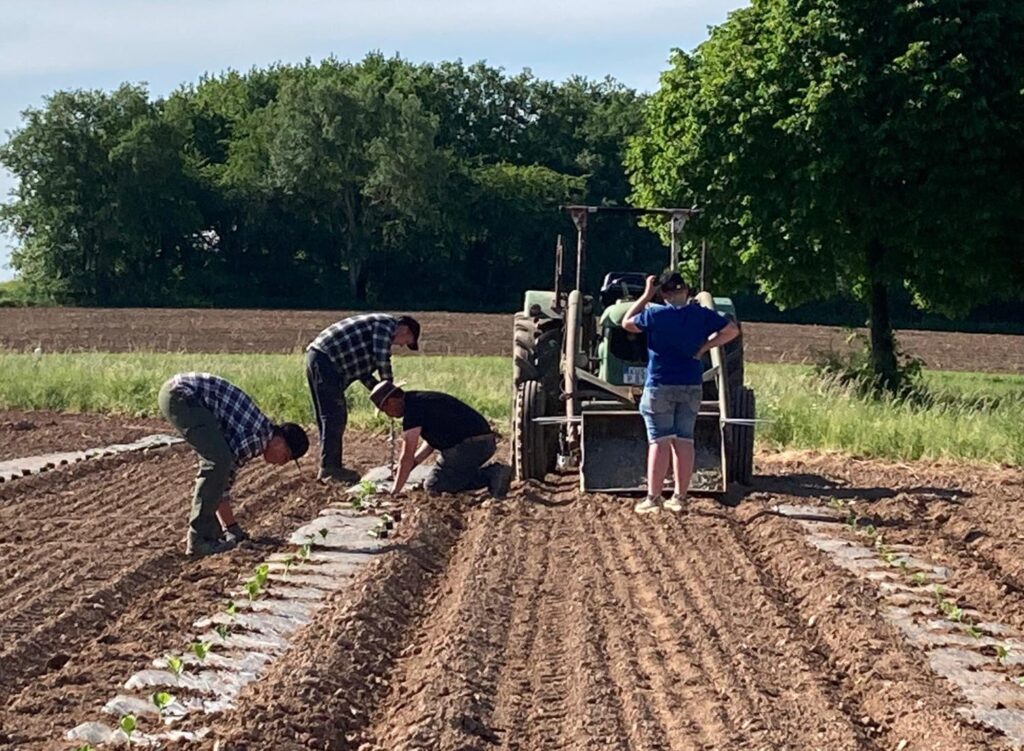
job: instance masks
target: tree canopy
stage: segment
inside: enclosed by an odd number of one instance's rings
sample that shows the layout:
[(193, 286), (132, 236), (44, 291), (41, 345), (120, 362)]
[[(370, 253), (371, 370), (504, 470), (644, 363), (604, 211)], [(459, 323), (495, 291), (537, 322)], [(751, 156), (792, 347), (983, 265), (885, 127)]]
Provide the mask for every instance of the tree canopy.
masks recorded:
[(883, 4), (861, 0), (754, 0), (751, 6), (733, 13), (692, 55), (678, 50), (645, 110), (645, 129), (631, 144), (628, 162), (636, 203), (699, 203), (705, 213), (687, 229), (715, 246), (717, 267), (732, 278), (754, 279), (771, 301), (785, 306), (847, 293), (868, 304), (874, 369), (884, 385), (893, 386), (898, 376), (888, 307), (892, 290), (904, 287), (921, 308), (953, 313), (968, 310), (979, 301), (1018, 295), (1024, 280), (1020, 207), (1024, 198), (1024, 68), (1017, 52), (1024, 44), (1024, 6), (1009, 0), (928, 0)]
[[(565, 202), (623, 203), (629, 190), (622, 162), (626, 139), (640, 124), (642, 96), (615, 81), (572, 78), (560, 84), (535, 78), (528, 70), (514, 75), (481, 63), (420, 65), (374, 53), (356, 63), (334, 60), (210, 76), (153, 101), (143, 87), (126, 85), (113, 92), (62, 90), (24, 114), (23, 124), (0, 149), (0, 161), (20, 179), (15, 200), (0, 209), (0, 219), (21, 241), (11, 262), (34, 295), (79, 304), (173, 304), (355, 306), (385, 302), (399, 294), (404, 304), (456, 308), (515, 307), (525, 287), (550, 284), (555, 235), (569, 227), (554, 209)], [(652, 248), (657, 241), (642, 234), (632, 242)]]

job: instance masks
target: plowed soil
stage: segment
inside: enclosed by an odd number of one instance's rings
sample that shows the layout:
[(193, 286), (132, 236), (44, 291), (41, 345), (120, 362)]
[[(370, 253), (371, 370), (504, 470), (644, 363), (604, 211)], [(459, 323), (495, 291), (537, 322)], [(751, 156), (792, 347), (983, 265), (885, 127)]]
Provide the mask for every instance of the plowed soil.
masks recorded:
[(4, 460), (45, 453), (82, 450), (135, 441), (150, 434), (174, 432), (165, 421), (144, 418), (126, 419), (93, 414), (77, 414), (43, 411), (0, 410), (0, 460)]
[[(351, 313), (344, 311), (295, 311), (172, 309), (0, 308), (0, 349), (29, 352), (40, 346), (44, 352), (91, 351), (286, 352), (300, 351), (325, 327)], [(922, 358), (928, 367), (936, 369), (1024, 374), (1024, 336), (908, 331), (898, 332), (900, 343), (908, 354)], [(415, 314), (423, 328), (421, 353), (431, 355), (510, 355), (512, 326), (511, 315), (425, 312)], [(746, 359), (751, 362), (802, 362), (814, 360), (821, 351), (848, 349), (845, 330), (832, 327), (750, 322), (744, 325)]]
[[(209, 720), (214, 734), (194, 748), (271, 749), (434, 750), (661, 749), (987, 749), (1007, 747), (1003, 737), (957, 713), (966, 701), (879, 612), (877, 589), (808, 545), (800, 524), (773, 511), (779, 502), (829, 507), (841, 502), (885, 531), (887, 540), (915, 545), (943, 564), (974, 605), (1024, 629), (1024, 525), (1016, 510), (1024, 491), (1024, 472), (991, 467), (923, 463), (893, 464), (808, 453), (760, 454), (754, 487), (727, 499), (694, 498), (685, 514), (634, 515), (631, 499), (579, 495), (571, 475), (518, 487), (505, 502), (484, 501), (480, 494), (437, 500), (410, 495), (396, 539), (322, 609), (265, 676), (242, 692), (237, 710)], [(180, 644), (194, 619), (215, 609), (241, 574), (282, 544), (282, 538), (332, 500), (331, 494), (290, 469), (260, 468), (243, 471), (237, 491), (240, 517), (260, 538), (252, 547), (191, 564), (180, 553), (193, 463), (182, 447), (153, 454), (92, 461), (0, 487), (0, 630), (0, 745), (28, 749), (65, 748), (59, 737), (77, 723), (100, 718), (99, 709), (131, 673)], [(357, 452), (363, 466), (387, 456), (381, 441), (367, 438)]]

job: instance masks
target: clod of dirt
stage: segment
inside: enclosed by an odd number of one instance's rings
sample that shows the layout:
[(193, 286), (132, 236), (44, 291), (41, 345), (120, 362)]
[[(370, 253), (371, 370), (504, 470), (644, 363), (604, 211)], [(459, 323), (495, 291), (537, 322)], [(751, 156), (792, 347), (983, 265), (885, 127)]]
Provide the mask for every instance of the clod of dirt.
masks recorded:
[(66, 654), (58, 653), (49, 658), (49, 659), (46, 663), (46, 668), (49, 670), (58, 670), (64, 667), (70, 659), (70, 656)]

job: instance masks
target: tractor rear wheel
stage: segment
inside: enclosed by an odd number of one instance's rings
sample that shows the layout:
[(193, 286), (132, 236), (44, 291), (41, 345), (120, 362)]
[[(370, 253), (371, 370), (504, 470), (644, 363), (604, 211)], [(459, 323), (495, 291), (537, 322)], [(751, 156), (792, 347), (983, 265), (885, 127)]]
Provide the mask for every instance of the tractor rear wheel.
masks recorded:
[[(754, 425), (739, 425), (733, 424), (728, 426), (731, 436), (727, 466), (729, 483), (751, 484), (753, 472), (754, 436)], [(755, 394), (751, 388), (743, 386), (732, 394), (732, 408), (730, 416), (739, 419), (754, 419), (756, 415), (756, 405)]]
[(515, 479), (521, 481), (531, 479), (542, 479), (553, 466), (554, 456), (550, 450), (549, 430), (542, 425), (534, 422), (534, 418), (546, 416), (546, 397), (541, 381), (526, 381), (516, 386), (512, 430), (512, 460)]

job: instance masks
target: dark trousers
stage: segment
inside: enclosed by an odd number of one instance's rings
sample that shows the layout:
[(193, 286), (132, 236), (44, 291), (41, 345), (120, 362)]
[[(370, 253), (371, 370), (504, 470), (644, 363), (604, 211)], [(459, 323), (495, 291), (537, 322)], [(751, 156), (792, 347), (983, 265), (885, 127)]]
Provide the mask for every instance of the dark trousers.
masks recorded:
[(496, 450), (496, 440), (493, 434), (471, 438), (441, 452), (434, 468), (423, 484), (425, 489), (429, 494), (455, 493), (487, 487), (493, 466), (483, 467), (493, 456)]
[(165, 417), (181, 434), (198, 455), (199, 463), (189, 522), (191, 531), (201, 539), (216, 540), (221, 534), (221, 526), (215, 514), (228, 487), (234, 465), (234, 457), (216, 418), (210, 410), (170, 390), (165, 383), (159, 394), (158, 403), (161, 411)]
[(306, 356), (306, 372), (312, 399), (320, 441), (320, 465), (322, 470), (329, 471), (342, 469), (343, 436), (347, 425), (348, 415), (344, 392), (348, 385), (339, 375), (335, 366), (327, 355), (315, 349), (309, 349)]

